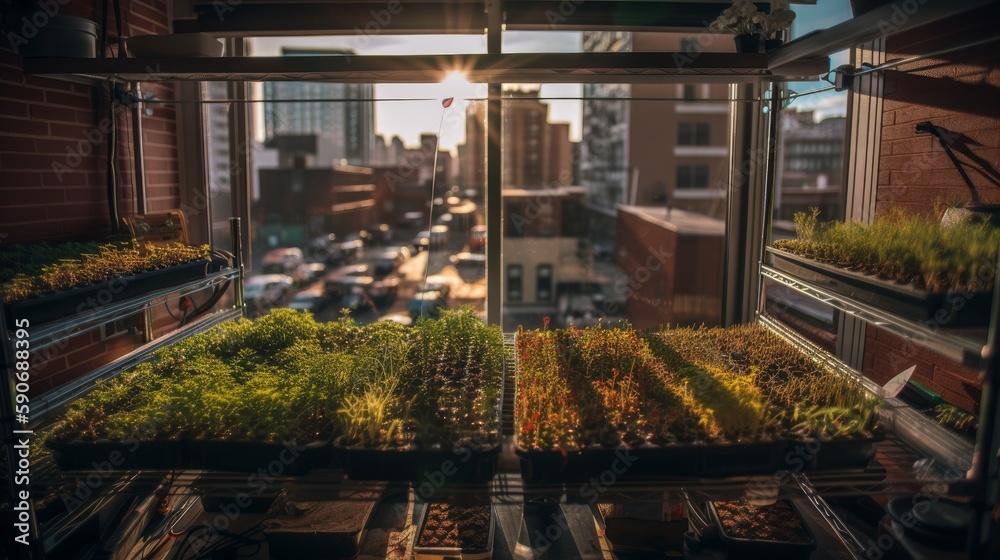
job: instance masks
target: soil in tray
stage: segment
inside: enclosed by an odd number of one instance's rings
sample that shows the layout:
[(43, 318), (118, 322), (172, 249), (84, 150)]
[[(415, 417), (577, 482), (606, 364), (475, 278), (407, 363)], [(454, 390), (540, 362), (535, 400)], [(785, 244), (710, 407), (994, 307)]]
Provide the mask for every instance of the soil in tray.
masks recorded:
[(441, 503), (428, 504), (428, 510), (425, 521), (417, 542), (417, 547), (430, 548), (457, 548), (465, 550), (482, 550), (487, 548), (488, 544), (491, 519), (490, 514), (490, 506), (458, 506)]
[(299, 502), (289, 500), (286, 495), (279, 496), (269, 510), (263, 525), (272, 558), (303, 560), (309, 558), (349, 558), (357, 555), (360, 536), (377, 501), (377, 493), (366, 493), (346, 500)]
[(765, 506), (756, 506), (743, 499), (735, 501), (717, 501), (713, 503), (726, 535), (731, 538), (767, 541), (773, 541), (806, 545), (813, 543), (813, 539), (806, 531), (801, 520), (787, 500), (778, 500), (773, 504)]

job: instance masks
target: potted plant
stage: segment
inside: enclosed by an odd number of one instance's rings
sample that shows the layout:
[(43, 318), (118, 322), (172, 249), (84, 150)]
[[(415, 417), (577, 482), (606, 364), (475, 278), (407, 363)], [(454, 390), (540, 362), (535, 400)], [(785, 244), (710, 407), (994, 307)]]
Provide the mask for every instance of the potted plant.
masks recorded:
[(351, 376), (355, 383), (346, 396), (340, 413), (344, 434), (335, 447), (350, 478), (419, 481), (439, 477), (441, 470), (449, 482), (486, 482), (493, 476), (499, 451), (499, 406), (502, 381), (502, 334), (499, 328), (487, 326), (469, 309), (443, 312), (440, 319), (421, 318), (411, 329), (392, 322), (380, 322), (335, 336), (355, 349)]
[(177, 243), (162, 245), (136, 242), (130, 245), (69, 243), (57, 246), (43, 244), (28, 246), (13, 245), (0, 251), (0, 286), (9, 321), (15, 318), (29, 318), (33, 326), (72, 315), (85, 310), (134, 297), (205, 275), (211, 262), (209, 246), (189, 246)]
[(1000, 244), (1000, 229), (981, 223), (960, 223), (948, 226), (895, 212), (878, 218), (870, 224), (850, 221), (819, 224), (817, 209), (795, 215), (796, 238), (776, 241), (768, 248), (776, 268), (838, 294), (916, 321), (932, 321), (939, 327), (984, 325), (988, 322), (994, 282), (997, 248)]
[(776, 47), (781, 44), (781, 33), (790, 26), (795, 17), (794, 11), (783, 8), (776, 9), (769, 14), (758, 12), (757, 7), (749, 0), (738, 0), (730, 7), (725, 9), (709, 27), (716, 32), (725, 30), (735, 34), (734, 40), (737, 53), (759, 53), (764, 40), (765, 51)]

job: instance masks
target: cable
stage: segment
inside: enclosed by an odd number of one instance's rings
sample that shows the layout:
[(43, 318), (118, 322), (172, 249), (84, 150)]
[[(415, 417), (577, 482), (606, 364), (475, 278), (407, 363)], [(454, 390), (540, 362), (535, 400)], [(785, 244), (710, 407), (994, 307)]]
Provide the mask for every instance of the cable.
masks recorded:
[(109, 102), (109, 117), (111, 120), (111, 125), (108, 139), (106, 179), (107, 181), (107, 192), (111, 230), (113, 234), (121, 233), (120, 218), (118, 208), (118, 198), (117, 194), (118, 184), (118, 180), (116, 171), (117, 143), (117, 121), (115, 113), (113, 94)]

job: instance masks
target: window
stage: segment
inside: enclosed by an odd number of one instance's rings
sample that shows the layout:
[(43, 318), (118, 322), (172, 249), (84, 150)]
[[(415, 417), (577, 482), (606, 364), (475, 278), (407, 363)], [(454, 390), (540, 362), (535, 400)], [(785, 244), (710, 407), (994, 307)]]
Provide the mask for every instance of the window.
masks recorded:
[(679, 189), (704, 189), (709, 187), (709, 168), (705, 165), (680, 165), (677, 169), (677, 178), (676, 187)]
[(523, 267), (519, 264), (510, 264), (507, 268), (507, 297), (508, 301), (521, 301), (523, 296), (522, 295), (523, 284), (522, 280), (523, 272)]
[(678, 145), (685, 146), (703, 146), (710, 144), (709, 124), (701, 122), (683, 122), (678, 124)]
[(697, 98), (696, 86), (693, 84), (683, 84), (683, 98), (686, 100), (693, 100)]
[(551, 300), (552, 279), (553, 267), (549, 264), (542, 264), (537, 266), (536, 271), (536, 300), (540, 302), (547, 302)]

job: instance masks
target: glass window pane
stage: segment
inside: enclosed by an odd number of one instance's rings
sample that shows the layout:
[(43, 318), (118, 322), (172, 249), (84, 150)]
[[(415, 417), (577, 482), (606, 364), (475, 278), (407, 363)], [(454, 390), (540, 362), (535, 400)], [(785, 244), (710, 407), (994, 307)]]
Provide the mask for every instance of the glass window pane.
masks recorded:
[[(521, 267), (529, 281), (516, 287), (524, 293), (518, 302), (508, 297), (504, 304), (504, 329), (541, 327), (546, 316), (556, 326), (627, 320), (641, 329), (663, 324), (718, 324), (721, 311), (724, 220), (728, 182), (728, 87), (723, 84), (694, 84), (694, 90), (707, 93), (693, 102), (683, 98), (684, 87), (676, 84), (645, 85), (583, 84), (575, 97), (552, 91), (551, 86), (505, 86), (503, 105), (503, 161), (504, 265)], [(526, 114), (546, 115), (539, 140), (542, 172), (531, 176), (525, 151), (529, 145), (522, 123)]]
[[(481, 314), (485, 308), (486, 283), (483, 238), (472, 235), (485, 222), (485, 85), (468, 84), (457, 72), (443, 83), (410, 84), (352, 84), (321, 82), (276, 82), (251, 85), (256, 103), (252, 104), (251, 241), (254, 245), (251, 284), (253, 311), (258, 314), (278, 305), (312, 310), (320, 321), (336, 319), (345, 308), (362, 323), (385, 318), (433, 314), (438, 308), (470, 305)], [(370, 37), (368, 43), (349, 37), (260, 38), (251, 40), (252, 53), (259, 56), (406, 54), (479, 51), (462, 36), (433, 40), (423, 37)], [(286, 275), (291, 284), (276, 286), (263, 275), (266, 271)]]

